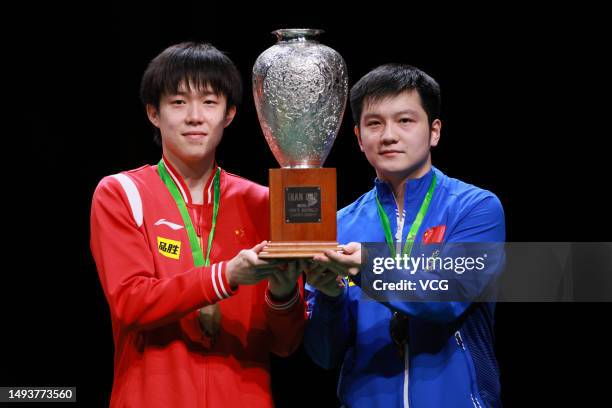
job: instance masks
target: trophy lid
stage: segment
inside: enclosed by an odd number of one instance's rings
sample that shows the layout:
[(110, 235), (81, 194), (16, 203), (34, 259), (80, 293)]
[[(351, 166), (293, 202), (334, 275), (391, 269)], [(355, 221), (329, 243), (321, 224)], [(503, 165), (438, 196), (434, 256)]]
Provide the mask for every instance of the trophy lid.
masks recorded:
[(297, 28), (291, 28), (287, 29), (279, 29), (272, 32), (276, 36), (278, 41), (295, 41), (316, 40), (318, 36), (324, 33), (325, 31), (321, 29)]

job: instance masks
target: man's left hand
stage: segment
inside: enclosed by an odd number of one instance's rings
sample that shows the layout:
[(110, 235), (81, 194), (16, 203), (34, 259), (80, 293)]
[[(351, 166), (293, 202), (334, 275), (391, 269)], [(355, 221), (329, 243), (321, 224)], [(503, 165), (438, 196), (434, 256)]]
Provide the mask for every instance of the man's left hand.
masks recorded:
[(287, 267), (272, 273), (268, 278), (268, 288), (275, 299), (285, 299), (294, 291), (298, 279), (301, 273), (305, 268), (305, 263), (301, 260), (297, 261), (291, 261), (287, 263)]

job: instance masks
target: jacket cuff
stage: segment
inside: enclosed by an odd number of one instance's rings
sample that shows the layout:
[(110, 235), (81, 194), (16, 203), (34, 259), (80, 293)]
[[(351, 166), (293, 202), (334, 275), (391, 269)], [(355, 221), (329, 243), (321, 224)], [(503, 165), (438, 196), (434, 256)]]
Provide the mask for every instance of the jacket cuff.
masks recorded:
[(285, 311), (291, 309), (294, 305), (298, 303), (300, 299), (300, 292), (298, 289), (298, 285), (296, 285), (293, 292), (289, 296), (287, 299), (281, 300), (275, 300), (268, 287), (265, 293), (265, 300), (270, 309), (278, 311)]
[(234, 295), (238, 292), (238, 288), (232, 290), (227, 279), (226, 272), (226, 262), (224, 261), (214, 264), (209, 267), (202, 267), (202, 277), (203, 289), (208, 298), (213, 300), (218, 301), (228, 298)]

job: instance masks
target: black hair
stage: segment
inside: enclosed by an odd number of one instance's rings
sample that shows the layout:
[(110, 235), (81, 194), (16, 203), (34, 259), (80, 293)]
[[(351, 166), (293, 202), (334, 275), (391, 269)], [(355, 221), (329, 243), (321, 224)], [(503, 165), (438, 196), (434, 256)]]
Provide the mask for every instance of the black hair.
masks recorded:
[(389, 96), (395, 96), (405, 91), (416, 90), (420, 96), (423, 108), (427, 114), (430, 127), (434, 120), (439, 118), (441, 101), (440, 94), (440, 88), (437, 82), (429, 75), (417, 68), (406, 64), (386, 64), (375, 68), (362, 77), (350, 90), (350, 104), (355, 125), (359, 126), (364, 104), (383, 99)]

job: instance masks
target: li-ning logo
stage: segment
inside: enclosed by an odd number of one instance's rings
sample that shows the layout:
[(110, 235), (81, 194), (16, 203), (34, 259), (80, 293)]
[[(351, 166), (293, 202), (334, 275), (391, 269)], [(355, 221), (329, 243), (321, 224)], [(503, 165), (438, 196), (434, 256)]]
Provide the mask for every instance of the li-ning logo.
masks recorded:
[(160, 225), (165, 225), (169, 227), (174, 230), (178, 230), (183, 228), (183, 226), (167, 221), (163, 218), (159, 220), (153, 225), (159, 226)]
[(180, 255), (181, 241), (177, 241), (157, 236), (157, 240), (158, 250), (160, 254), (166, 257), (179, 260)]

